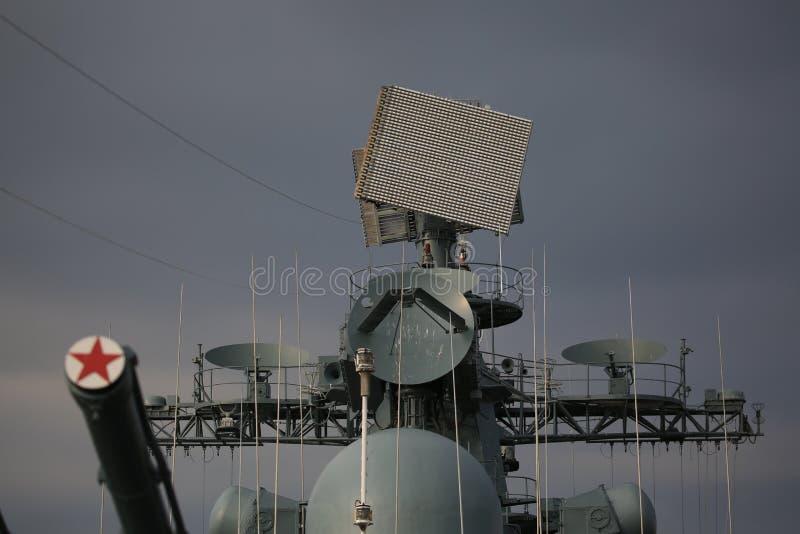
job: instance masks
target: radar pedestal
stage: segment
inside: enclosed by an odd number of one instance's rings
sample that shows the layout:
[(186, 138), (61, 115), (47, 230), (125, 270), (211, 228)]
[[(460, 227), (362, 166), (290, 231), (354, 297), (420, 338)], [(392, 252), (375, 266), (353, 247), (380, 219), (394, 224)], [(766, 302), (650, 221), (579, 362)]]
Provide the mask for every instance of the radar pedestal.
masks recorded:
[(638, 339), (606, 339), (575, 344), (563, 350), (562, 355), (565, 359), (574, 363), (596, 366), (602, 366), (609, 378), (608, 385), (608, 394), (614, 396), (630, 396), (630, 387), (633, 381), (632, 366), (637, 363), (648, 363), (653, 362), (663, 357), (667, 350), (665, 346), (658, 342)]

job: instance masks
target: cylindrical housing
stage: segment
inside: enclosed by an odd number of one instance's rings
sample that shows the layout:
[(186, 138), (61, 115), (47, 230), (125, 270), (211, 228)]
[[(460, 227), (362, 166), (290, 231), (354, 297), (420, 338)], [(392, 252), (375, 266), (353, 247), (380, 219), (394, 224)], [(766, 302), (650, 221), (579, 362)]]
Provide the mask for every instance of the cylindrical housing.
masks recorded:
[(104, 474), (106, 486), (113, 499), (124, 531), (130, 533), (146, 532), (151, 533), (171, 533), (164, 504), (159, 491), (159, 481), (146, 442), (133, 388), (132, 356), (126, 355), (125, 369), (120, 377), (106, 388), (91, 390), (83, 389), (68, 381), (70, 391), (83, 413)]
[(370, 376), (374, 371), (374, 356), (371, 350), (367, 348), (359, 348), (356, 352), (355, 360), (356, 366), (356, 370), (360, 376), (360, 395), (363, 397), (368, 397), (370, 390)]
[(356, 364), (356, 371), (360, 373), (363, 372), (374, 373), (374, 356), (371, 350), (367, 348), (359, 348), (356, 352), (355, 362)]
[(358, 526), (363, 532), (366, 531), (367, 527), (373, 524), (373, 516), (372, 509), (369, 505), (361, 503), (356, 503), (354, 511), (354, 525)]

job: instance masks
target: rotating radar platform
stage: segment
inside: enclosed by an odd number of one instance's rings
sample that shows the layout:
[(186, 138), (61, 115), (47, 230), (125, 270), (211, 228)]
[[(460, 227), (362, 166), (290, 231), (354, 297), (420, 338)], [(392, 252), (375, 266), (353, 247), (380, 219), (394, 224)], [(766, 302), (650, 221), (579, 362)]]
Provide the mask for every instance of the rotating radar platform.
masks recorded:
[(454, 366), (461, 362), (469, 350), (473, 340), (475, 329), (473, 314), (464, 293), (474, 286), (474, 275), (468, 271), (441, 268), (407, 271), (387, 274), (371, 280), (364, 292), (353, 306), (347, 328), (347, 352), (354, 353), (359, 347), (369, 347), (375, 355), (375, 376), (387, 382), (415, 385), (436, 380), (451, 371)]
[(205, 359), (209, 362), (223, 368), (252, 370), (255, 359), (259, 368), (297, 367), (299, 362), (301, 366), (311, 363), (315, 363), (308, 352), (295, 346), (266, 343), (240, 343), (217, 347), (206, 352)]
[(622, 339), (616, 338), (591, 341), (576, 344), (566, 348), (562, 352), (563, 358), (573, 363), (603, 366), (610, 366), (617, 365), (626, 366), (634, 363), (650, 363), (660, 359), (667, 353), (667, 348), (662, 344), (656, 341), (637, 339)]

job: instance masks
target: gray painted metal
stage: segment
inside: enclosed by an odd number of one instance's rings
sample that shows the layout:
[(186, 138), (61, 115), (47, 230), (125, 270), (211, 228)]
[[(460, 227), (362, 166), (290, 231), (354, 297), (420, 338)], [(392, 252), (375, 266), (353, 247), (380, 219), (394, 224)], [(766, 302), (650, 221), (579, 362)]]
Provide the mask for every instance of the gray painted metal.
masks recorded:
[(326, 391), (334, 386), (344, 384), (344, 378), (338, 355), (331, 356), (318, 356), (318, 385), (321, 389)]
[(167, 407), (167, 400), (164, 396), (156, 395), (149, 395), (144, 398), (144, 407), (155, 409)]
[[(474, 334), (474, 317), (463, 293), (474, 285), (474, 275), (468, 271), (449, 269), (418, 269), (402, 273), (392, 273), (373, 279), (352, 309), (347, 327), (347, 350), (351, 355), (358, 347), (369, 347), (375, 355), (375, 377), (396, 384), (400, 379), (403, 384), (419, 384), (435, 380), (452, 370), (450, 348), (449, 319), (452, 314), (454, 324), (461, 327), (453, 331), (453, 356), (456, 365), (463, 359), (470, 347)], [(400, 329), (400, 304), (398, 296), (402, 283), (405, 287), (403, 294), (403, 323)], [(397, 362), (402, 341), (402, 363), (399, 375)]]
[[(207, 361), (221, 367), (239, 369), (253, 369), (253, 343), (241, 343), (222, 346), (210, 350), (204, 355)], [(280, 347), (276, 344), (264, 343), (255, 343), (258, 368), (267, 368), (278, 367), (280, 350), (281, 362), (281, 367), (298, 367), (298, 347), (287, 345)], [(302, 366), (312, 362), (308, 351), (300, 349), (300, 359)]]
[(633, 348), (635, 348), (636, 363), (644, 363), (656, 361), (666, 354), (667, 348), (659, 342), (639, 339), (634, 339), (632, 344), (631, 339), (620, 339), (616, 338), (584, 342), (568, 347), (562, 351), (562, 355), (565, 359), (575, 363), (607, 366), (611, 364), (627, 364), (633, 362)]
[(441, 217), (465, 224), (508, 234), (532, 128), (532, 121), (460, 102), (394, 86), (381, 88), (355, 191), (355, 198), (391, 205)]
[[(367, 200), (359, 199), (359, 205), (364, 235), (365, 247), (374, 246), (401, 241), (412, 240), (417, 237), (415, 216), (412, 211), (394, 206), (372, 202)], [(351, 152), (355, 178), (357, 181), (364, 154), (364, 149), (356, 149)]]
[(259, 516), (256, 511), (257, 502), (260, 500), (260, 531), (266, 534), (271, 534), (276, 525), (277, 534), (296, 534), (298, 530), (298, 519), (299, 507), (297, 502), (282, 496), (278, 495), (277, 500), (277, 526), (274, 521), (275, 517), (274, 510), (275, 494), (261, 487), (258, 501), (254, 490), (241, 487), (241, 508), (239, 504), (239, 486), (230, 486), (223, 491), (211, 510), (208, 527), (208, 534), (234, 534), (238, 532), (245, 534), (256, 534), (259, 530), (257, 525)]
[[(417, 429), (403, 428), (400, 432), (400, 476), (398, 488), (398, 532), (420, 534), (459, 533), (459, 511), (456, 454), (454, 442), (437, 434)], [(359, 496), (360, 441), (345, 448), (325, 467), (309, 497), (306, 534), (349, 534), (355, 531), (353, 524), (353, 503)], [(370, 534), (394, 534), (396, 429), (370, 433), (367, 445), (367, 502), (374, 509), (374, 524), (367, 529)], [(503, 531), (500, 506), (494, 486), (480, 463), (462, 448), (461, 458), (464, 522), (464, 534), (499, 534)]]
[(646, 493), (642, 492), (642, 511), (643, 529), (640, 523), (639, 504), (639, 487), (631, 483), (627, 483), (607, 489), (602, 485), (595, 490), (569, 498), (556, 500), (561, 534), (632, 534), (636, 533), (649, 534), (656, 534), (657, 524), (655, 510)]

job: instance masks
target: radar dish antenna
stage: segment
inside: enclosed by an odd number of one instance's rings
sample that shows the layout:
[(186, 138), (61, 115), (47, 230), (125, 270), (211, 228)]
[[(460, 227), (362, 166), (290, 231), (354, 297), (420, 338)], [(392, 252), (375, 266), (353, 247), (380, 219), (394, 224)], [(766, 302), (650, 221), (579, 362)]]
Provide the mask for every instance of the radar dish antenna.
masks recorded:
[(629, 365), (633, 363), (634, 349), (637, 363), (646, 363), (653, 362), (663, 357), (667, 353), (667, 348), (659, 342), (639, 339), (632, 340), (628, 339), (603, 339), (575, 344), (563, 350), (562, 355), (565, 359), (574, 363), (602, 366), (617, 365)]
[[(256, 343), (255, 347), (257, 364), (258, 368), (278, 368), (279, 350), (282, 356), (280, 367), (298, 367), (298, 350), (300, 353), (300, 366), (310, 362), (310, 356), (309, 352), (294, 346), (284, 345), (280, 348), (278, 344), (264, 343)], [(246, 369), (251, 370), (253, 366), (253, 357), (254, 343), (241, 343), (217, 347), (206, 352), (205, 359), (211, 363), (220, 367), (235, 369)]]

